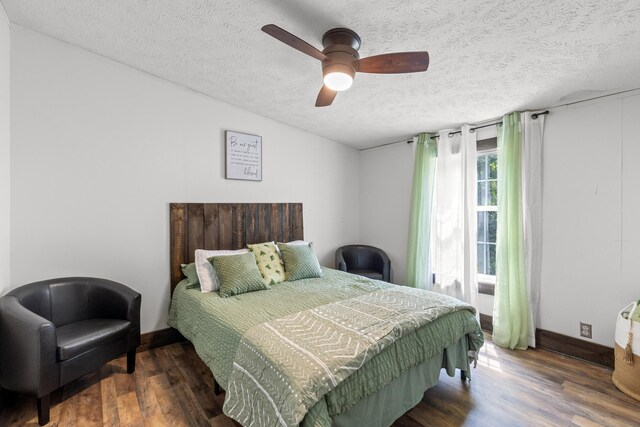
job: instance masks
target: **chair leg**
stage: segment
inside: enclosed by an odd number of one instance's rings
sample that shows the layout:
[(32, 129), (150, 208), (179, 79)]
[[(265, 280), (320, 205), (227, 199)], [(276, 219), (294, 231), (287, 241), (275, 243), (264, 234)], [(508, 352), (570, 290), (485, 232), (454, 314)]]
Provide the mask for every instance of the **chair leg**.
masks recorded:
[(128, 374), (132, 374), (135, 370), (136, 358), (136, 350), (132, 350), (132, 351), (127, 352), (127, 372)]
[(38, 398), (37, 399), (37, 405), (38, 419), (39, 425), (43, 426), (50, 422), (50, 393), (43, 396)]

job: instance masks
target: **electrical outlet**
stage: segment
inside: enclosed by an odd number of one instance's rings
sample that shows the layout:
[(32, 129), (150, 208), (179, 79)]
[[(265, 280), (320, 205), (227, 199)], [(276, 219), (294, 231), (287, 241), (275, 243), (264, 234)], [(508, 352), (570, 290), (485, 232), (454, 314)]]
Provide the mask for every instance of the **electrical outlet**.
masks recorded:
[(592, 325), (586, 323), (580, 322), (580, 336), (583, 337), (591, 339), (592, 337)]

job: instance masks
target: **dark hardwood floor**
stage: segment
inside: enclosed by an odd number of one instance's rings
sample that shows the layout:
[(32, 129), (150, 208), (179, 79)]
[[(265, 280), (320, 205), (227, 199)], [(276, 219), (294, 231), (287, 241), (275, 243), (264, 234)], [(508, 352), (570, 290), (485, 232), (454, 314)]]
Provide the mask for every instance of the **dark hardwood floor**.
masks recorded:
[[(443, 371), (439, 385), (426, 392), (421, 402), (393, 425), (405, 427), (424, 426), (640, 426), (640, 403), (619, 392), (612, 383), (609, 369), (543, 350), (509, 351), (494, 346), (488, 336), (477, 368), (472, 373), (472, 383), (461, 383), (459, 376), (450, 379)], [(136, 372), (132, 375), (126, 374), (126, 357), (121, 358), (106, 365), (98, 372), (88, 375), (53, 394), (50, 426), (68, 426), (231, 426), (238, 425), (222, 414), (223, 395), (213, 398), (213, 380), (208, 368), (202, 363), (189, 343), (179, 343), (138, 353)], [(37, 425), (35, 399), (4, 392), (1, 398), (0, 426), (17, 425)]]

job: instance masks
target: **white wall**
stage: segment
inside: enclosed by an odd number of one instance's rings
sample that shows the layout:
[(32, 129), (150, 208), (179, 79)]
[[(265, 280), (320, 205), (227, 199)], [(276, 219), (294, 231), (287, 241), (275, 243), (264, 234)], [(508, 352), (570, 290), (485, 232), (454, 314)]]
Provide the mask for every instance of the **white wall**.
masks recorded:
[[(622, 231), (621, 256), (621, 294), (620, 307), (632, 301), (640, 299), (640, 271), (638, 267), (640, 259), (640, 166), (640, 93), (635, 96), (622, 98), (622, 144), (621, 155), (622, 159), (621, 218)], [(612, 325), (611, 318), (608, 318)]]
[[(169, 202), (304, 202), (305, 238), (315, 241), (315, 248), (322, 264), (332, 266), (335, 247), (358, 240), (359, 153), (343, 145), (307, 133), (192, 92), (85, 51), (16, 26), (12, 30), (12, 58), (11, 245), (11, 281), (14, 286), (41, 279), (71, 275), (107, 277), (127, 284), (143, 294), (143, 332), (165, 328), (169, 302)], [(226, 128), (263, 136), (263, 182), (224, 180), (224, 136)]]
[(411, 197), (412, 176), (413, 172), (414, 145), (403, 142), (383, 147), (360, 152), (360, 243), (367, 244), (381, 248), (390, 256), (392, 268), (392, 282), (397, 283), (404, 283), (408, 236), (409, 216), (409, 208)]
[[(544, 145), (543, 198), (543, 256), (540, 310), (540, 328), (579, 338), (579, 321), (591, 323), (593, 327), (593, 341), (612, 347), (616, 313), (629, 302), (640, 297), (640, 269), (636, 268), (640, 255), (640, 196), (640, 138), (640, 94), (635, 92), (624, 96), (610, 97), (565, 108), (556, 108), (547, 116)], [(385, 148), (367, 151), (361, 153), (361, 198), (360, 241), (379, 245), (387, 250), (394, 263), (397, 283), (404, 280), (412, 164), (413, 157), (410, 149), (402, 143)], [(480, 313), (492, 315), (493, 297), (480, 294), (478, 306)], [(478, 135), (479, 139), (496, 135)]]
[(640, 297), (640, 273), (636, 267), (640, 254), (640, 226), (638, 222), (640, 175), (640, 151), (638, 135), (640, 135), (640, 95), (636, 93), (625, 97), (612, 97), (592, 102), (577, 104), (565, 109), (554, 109), (548, 119), (545, 131), (544, 152), (543, 225), (543, 257), (540, 314), (540, 328), (579, 338), (579, 321), (593, 324), (593, 341), (608, 346), (613, 346), (616, 313), (629, 302)]
[(9, 22), (2, 6), (0, 3), (0, 297), (10, 288), (10, 164), (10, 33)]

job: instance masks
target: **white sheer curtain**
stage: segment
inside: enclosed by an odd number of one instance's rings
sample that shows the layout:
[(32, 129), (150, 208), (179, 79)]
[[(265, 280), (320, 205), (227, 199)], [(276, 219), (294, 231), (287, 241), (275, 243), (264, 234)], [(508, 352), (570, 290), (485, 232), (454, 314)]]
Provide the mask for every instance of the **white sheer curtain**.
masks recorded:
[(449, 131), (440, 132), (438, 140), (438, 155), (436, 173), (435, 210), (433, 228), (434, 263), (433, 268), (436, 278), (433, 290), (455, 297), (475, 306), (477, 297), (476, 200), (477, 171), (476, 164), (476, 142), (475, 133), (470, 132), (469, 126), (465, 125), (460, 132), (449, 138)]
[(522, 117), (522, 182), (524, 245), (526, 280), (528, 289), (530, 308), (530, 320), (528, 338), (528, 345), (535, 348), (535, 330), (538, 325), (541, 275), (542, 220), (542, 152), (545, 115), (541, 115), (534, 119), (531, 112), (523, 112)]
[(435, 259), (433, 270), (436, 275), (435, 279), (434, 290), (443, 293), (456, 297), (461, 293), (463, 277), (463, 246), (464, 228), (462, 167), (461, 136), (457, 134), (450, 138), (448, 135), (449, 131), (439, 132), (436, 176), (434, 249)]

